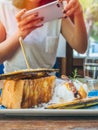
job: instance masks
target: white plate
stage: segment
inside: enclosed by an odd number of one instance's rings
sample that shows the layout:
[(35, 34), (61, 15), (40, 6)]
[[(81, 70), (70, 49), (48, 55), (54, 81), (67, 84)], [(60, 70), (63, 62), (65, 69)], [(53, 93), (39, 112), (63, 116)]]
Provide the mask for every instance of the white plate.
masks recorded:
[[(35, 108), (25, 109), (0, 109), (0, 117), (1, 115), (10, 116), (66, 116), (64, 117), (69, 116), (98, 116), (98, 105), (94, 106), (93, 106), (89, 108), (85, 109), (47, 109), (41, 108), (33, 109)], [(62, 81), (60, 80), (59, 79), (57, 83), (59, 83)]]
[(67, 110), (62, 109), (64, 110), (58, 109), (60, 110), (54, 109), (1, 109), (0, 111), (0, 115), (11, 116), (98, 116), (98, 109), (72, 109), (68, 110), (66, 109)]

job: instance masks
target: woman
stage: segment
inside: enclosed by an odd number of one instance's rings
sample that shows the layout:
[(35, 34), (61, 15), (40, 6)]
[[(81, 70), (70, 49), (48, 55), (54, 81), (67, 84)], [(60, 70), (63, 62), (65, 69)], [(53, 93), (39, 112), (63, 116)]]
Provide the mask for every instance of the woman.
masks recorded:
[[(64, 8), (63, 13), (64, 11), (64, 18), (61, 19), (63, 20), (56, 20), (42, 24), (43, 18), (38, 18), (38, 14), (32, 14), (24, 18), (20, 18), (26, 13), (27, 10), (34, 8), (52, 1), (48, 0), (12, 0), (13, 4), (2, 1), (0, 3), (0, 63), (4, 63), (4, 73), (9, 72), (21, 69), (26, 69), (26, 65), (21, 50), (19, 42), (19, 37), (21, 36), (24, 40), (24, 45), (29, 63), (31, 68), (52, 68), (55, 62), (58, 43), (60, 32), (64, 37), (68, 42), (69, 42), (70, 46), (80, 53), (84, 53), (86, 51), (87, 45), (87, 35), (84, 21), (83, 16), (83, 14), (81, 6), (78, 0), (67, 0), (67, 4)], [(74, 23), (71, 21), (70, 16), (72, 16), (73, 14), (73, 19)], [(62, 2), (62, 0), (58, 1)]]

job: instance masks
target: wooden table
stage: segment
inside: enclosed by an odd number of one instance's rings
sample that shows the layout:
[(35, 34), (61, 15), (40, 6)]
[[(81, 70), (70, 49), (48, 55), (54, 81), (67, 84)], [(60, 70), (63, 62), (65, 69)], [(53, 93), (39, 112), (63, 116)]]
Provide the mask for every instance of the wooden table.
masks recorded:
[(98, 117), (6, 117), (2, 116), (4, 117), (0, 117), (0, 130), (98, 130)]

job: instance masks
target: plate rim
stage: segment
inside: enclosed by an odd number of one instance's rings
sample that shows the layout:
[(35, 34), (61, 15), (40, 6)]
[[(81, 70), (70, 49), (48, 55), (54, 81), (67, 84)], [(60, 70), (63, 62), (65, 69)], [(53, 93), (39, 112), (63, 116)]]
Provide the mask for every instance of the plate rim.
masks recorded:
[(31, 109), (0, 109), (0, 115), (7, 115), (12, 116), (10, 115), (17, 116), (98, 116), (98, 109), (65, 109), (67, 110), (63, 109), (33, 109), (29, 108)]

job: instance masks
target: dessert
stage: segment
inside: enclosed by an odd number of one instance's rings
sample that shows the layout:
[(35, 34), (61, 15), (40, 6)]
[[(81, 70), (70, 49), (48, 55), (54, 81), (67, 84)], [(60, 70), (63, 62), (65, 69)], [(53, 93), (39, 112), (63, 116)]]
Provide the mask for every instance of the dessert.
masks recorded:
[(36, 105), (43, 103), (48, 103), (51, 98), (53, 93), (53, 89), (55, 84), (55, 76), (46, 76), (48, 77), (44, 77), (36, 79), (32, 79), (16, 80), (6, 80), (4, 83), (4, 85), (2, 91), (1, 97), (2, 105), (8, 108), (27, 108), (34, 107)]
[(1, 100), (1, 104), (6, 107), (9, 108), (29, 108), (33, 107), (37, 105), (37, 106), (42, 103), (48, 103), (51, 98), (53, 94), (53, 90), (55, 85), (55, 78), (57, 77), (49, 75), (49, 73), (57, 71), (57, 70), (52, 69), (48, 69), (42, 68), (44, 69), (36, 69), (22, 70), (6, 74), (0, 75), (0, 79), (6, 80), (4, 82), (4, 84), (2, 89)]

